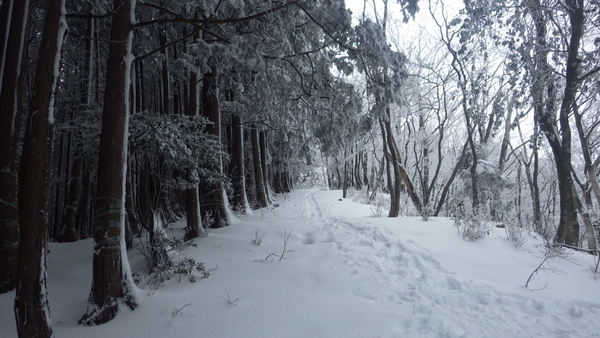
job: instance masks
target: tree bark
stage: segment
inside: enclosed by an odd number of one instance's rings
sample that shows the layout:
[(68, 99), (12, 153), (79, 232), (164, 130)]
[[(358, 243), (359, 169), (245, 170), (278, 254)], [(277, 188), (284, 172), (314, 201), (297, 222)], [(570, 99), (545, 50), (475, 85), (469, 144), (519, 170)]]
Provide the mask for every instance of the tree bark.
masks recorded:
[(87, 312), (79, 322), (89, 325), (106, 323), (115, 317), (118, 311), (119, 301), (124, 300), (133, 309), (132, 299), (127, 296), (129, 284), (124, 275), (123, 260), (127, 258), (125, 250), (121, 245), (124, 234), (125, 178), (127, 159), (127, 131), (130, 104), (129, 99), (129, 78), (131, 71), (134, 10), (137, 0), (113, 0), (116, 11), (113, 16), (109, 51), (104, 108), (103, 113), (97, 180), (97, 197), (95, 203), (93, 273), (90, 301)]
[(258, 208), (263, 208), (268, 206), (268, 201), (265, 189), (263, 178), (263, 169), (261, 163), (261, 159), (259, 141), (259, 133), (257, 128), (253, 124), (251, 127), (251, 138), (253, 154), (254, 173), (255, 181), (255, 188), (257, 203)]
[(336, 156), (335, 161), (336, 168), (337, 184), (337, 190), (342, 189), (342, 179), (339, 167), (339, 161)]
[(347, 198), (348, 182), (348, 170), (347, 151), (345, 147), (344, 152), (344, 156), (343, 179), (343, 198)]
[[(184, 238), (184, 242), (200, 236), (203, 228), (200, 209), (199, 188), (198, 186), (186, 189), (185, 195), (186, 201), (186, 226)], [(193, 70), (190, 74), (190, 80), (188, 100), (186, 111), (186, 115), (192, 117), (198, 115), (198, 102), (197, 73)], [(186, 173), (187, 175), (191, 175), (191, 173)]]
[[(14, 0), (4, 0), (0, 8), (0, 80), (2, 79), (4, 70), (4, 66), (6, 57), (6, 53), (8, 44), (8, 37), (11, 18), (12, 11)], [(1, 80), (0, 85), (1, 87)]]
[[(397, 217), (399, 214), (399, 202), (401, 190), (400, 189), (400, 181), (401, 179), (397, 170), (397, 163), (392, 154), (392, 150), (390, 146), (387, 128), (384, 121), (380, 119), (379, 122), (382, 135), (383, 143), (384, 156), (386, 160), (386, 167), (388, 186), (390, 197), (390, 207), (388, 217)], [(392, 169), (394, 174), (392, 177)]]
[(76, 221), (77, 211), (81, 197), (81, 182), (83, 174), (83, 157), (78, 154), (73, 162), (72, 166), (66, 205), (63, 214), (61, 232), (59, 236), (59, 241), (64, 242), (74, 242), (79, 239)]
[(91, 202), (92, 198), (95, 194), (95, 191), (92, 186), (92, 176), (89, 169), (89, 165), (84, 162), (83, 167), (82, 189), (81, 198), (79, 202), (79, 209), (77, 210), (76, 223), (78, 223), (80, 239), (83, 235), (83, 238), (89, 238), (91, 231), (90, 229), (94, 213), (91, 207)]
[(503, 173), (506, 160), (507, 160), (506, 155), (510, 141), (510, 134), (512, 122), (511, 123), (512, 117), (512, 107), (509, 106), (507, 110), (507, 115), (505, 121), (505, 128), (502, 140), (498, 166), (500, 173)]
[(25, 29), (29, 4), (29, 0), (12, 1), (12, 11), (10, 15), (6, 50), (0, 96), (0, 202), (0, 253), (0, 293), (4, 293), (13, 289), (16, 285), (18, 251), (19, 247), (19, 224), (17, 206), (17, 186), (19, 161), (18, 156), (19, 152), (18, 147), (20, 129), (18, 118), (18, 109), (21, 99), (22, 91), (19, 87), (23, 83), (18, 80), (21, 76)]
[[(399, 202), (401, 191), (401, 181), (406, 186), (407, 192), (419, 214), (422, 212), (422, 204), (419, 198), (412, 182), (406, 171), (402, 165), (400, 153), (395, 140), (391, 126), (389, 108), (386, 109), (387, 117), (387, 121), (382, 122), (386, 130), (386, 140), (388, 147), (394, 173), (394, 188), (397, 201), (397, 209), (399, 213)], [(397, 217), (398, 213), (392, 216), (392, 209), (390, 209), (390, 217)]]
[(265, 189), (265, 193), (268, 201), (273, 201), (270, 193), (271, 189), (269, 176), (270, 178), (269, 168), (267, 162), (267, 143), (266, 132), (263, 130), (259, 132), (259, 138), (260, 154), (261, 164), (263, 176), (263, 182)]
[(247, 200), (245, 186), (245, 172), (244, 159), (243, 136), (243, 129), (240, 116), (237, 114), (232, 115), (232, 125), (231, 140), (232, 144), (231, 151), (231, 160), (230, 164), (231, 168), (231, 177), (233, 188), (233, 196), (232, 200), (233, 208), (239, 212), (245, 214), (248, 203)]
[(461, 154), (449, 178), (443, 188), (442, 193), (438, 201), (434, 214), (437, 217), (440, 213), (443, 206), (445, 202), (451, 186), (466, 156), (467, 151), (468, 147), (468, 140), (464, 145), (462, 149)]
[[(220, 143), (221, 137), (221, 119), (219, 105), (219, 94), (217, 65), (212, 63), (212, 69), (203, 75), (202, 84), (202, 114), (213, 124), (206, 127), (208, 133), (214, 135)], [(213, 228), (218, 228), (229, 225), (227, 216), (225, 192), (222, 183), (210, 183), (206, 180), (201, 181), (201, 205), (204, 215), (210, 214), (213, 221), (207, 225)], [(222, 160), (208, 169), (222, 174), (223, 172)]]
[(20, 228), (19, 275), (15, 300), (15, 315), (19, 337), (52, 337), (46, 285), (46, 255), (47, 251), (49, 199), (51, 174), (54, 115), (54, 107), (60, 60), (63, 42), (67, 29), (65, 14), (65, 0), (50, 0), (47, 6), (45, 23), (41, 41), (39, 58), (35, 78), (35, 91), (30, 107), (20, 171), (20, 188), (19, 210)]
[[(169, 61), (168, 48), (166, 48), (161, 51), (162, 57), (161, 73), (162, 77), (161, 80), (162, 90), (161, 94), (162, 100), (162, 105), (161, 114), (171, 114), (171, 90), (169, 68)], [(161, 45), (166, 45), (167, 41), (166, 32), (166, 28), (163, 24), (159, 29), (159, 41)], [(164, 0), (160, 1), (161, 6), (164, 6)]]
[[(534, 79), (533, 90), (534, 94), (546, 85), (547, 89), (546, 109), (538, 109), (541, 115), (538, 116), (540, 128), (545, 134), (552, 151), (556, 164), (560, 201), (560, 219), (555, 241), (577, 247), (579, 240), (579, 223), (577, 217), (577, 212), (580, 208), (571, 173), (572, 169), (571, 158), (571, 131), (569, 118), (578, 90), (578, 69), (581, 61), (578, 57), (580, 44), (583, 33), (584, 23), (584, 17), (583, 0), (568, 0), (564, 3), (571, 28), (568, 45), (568, 56), (566, 62), (566, 72), (564, 93), (558, 119), (561, 131), (559, 135), (553, 108), (553, 99), (556, 90), (553, 82), (544, 79), (552, 74), (547, 60), (546, 31), (546, 19), (538, 0), (531, 0), (527, 3), (530, 14), (534, 21), (536, 31), (535, 58), (536, 73)], [(543, 107), (543, 98), (538, 95), (534, 97), (536, 105)]]
[[(582, 120), (582, 116), (578, 109), (578, 105), (574, 102), (573, 107), (573, 114), (576, 121), (576, 125), (580, 141), (582, 154), (583, 154), (585, 166), (585, 172), (587, 173), (590, 186), (597, 202), (600, 203), (600, 188), (596, 174), (594, 165), (592, 162), (588, 143), (588, 139), (585, 133)], [(588, 237), (588, 249), (596, 249), (597, 245), (597, 237), (589, 213), (581, 208), (580, 212), (582, 216)], [(591, 196), (589, 196), (589, 203), (591, 206)], [(584, 196), (587, 194), (584, 190)]]
[(197, 238), (201, 235), (202, 223), (201, 217), (200, 206), (199, 194), (198, 189), (186, 189), (185, 195), (186, 199), (186, 227), (185, 231), (184, 242), (192, 239)]

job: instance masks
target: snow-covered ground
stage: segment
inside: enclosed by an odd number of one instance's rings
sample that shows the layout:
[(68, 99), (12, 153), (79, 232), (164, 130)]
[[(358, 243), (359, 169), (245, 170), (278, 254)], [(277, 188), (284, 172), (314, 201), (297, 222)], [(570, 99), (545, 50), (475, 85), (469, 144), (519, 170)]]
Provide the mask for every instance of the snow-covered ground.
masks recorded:
[[(112, 322), (96, 327), (85, 327), (77, 324), (85, 309), (91, 281), (91, 259), (93, 242), (89, 240), (68, 244), (51, 243), (48, 264), (49, 297), (54, 331), (57, 338), (134, 337), (484, 337), (600, 337), (600, 281), (595, 280), (590, 270), (594, 258), (582, 253), (568, 253), (566, 257), (554, 258), (545, 266), (553, 269), (536, 274), (528, 289), (524, 287), (528, 277), (543, 259), (544, 250), (539, 240), (531, 237), (520, 249), (505, 240), (504, 229), (493, 228), (488, 236), (474, 242), (463, 240), (450, 219), (432, 218), (425, 222), (418, 218), (374, 218), (369, 207), (346, 199), (340, 201), (341, 191), (299, 190), (278, 198), (279, 207), (258, 210), (231, 226), (211, 231), (208, 237), (196, 240), (197, 248), (189, 247), (182, 253), (205, 263), (207, 268), (216, 268), (208, 278), (191, 283), (188, 278), (168, 280), (161, 289), (139, 291), (139, 308), (133, 311), (124, 308)], [(0, 337), (16, 337), (12, 293), (0, 295)], [(137, 250), (131, 250), (130, 257), (133, 271), (142, 271), (145, 262)], [(182, 223), (170, 226), (169, 235), (182, 237)], [(291, 233), (282, 261), (277, 257), (283, 248), (285, 234)], [(252, 242), (258, 229), (259, 235), (266, 234), (260, 246)]]

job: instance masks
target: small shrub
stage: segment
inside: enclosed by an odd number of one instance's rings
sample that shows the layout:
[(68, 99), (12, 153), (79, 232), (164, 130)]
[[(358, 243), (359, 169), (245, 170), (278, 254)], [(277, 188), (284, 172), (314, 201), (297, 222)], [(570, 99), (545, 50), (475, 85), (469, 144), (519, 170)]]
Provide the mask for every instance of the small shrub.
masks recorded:
[(420, 213), (423, 221), (427, 221), (433, 214), (433, 210), (431, 206), (432, 205), (426, 204), (428, 205), (423, 206)]
[[(147, 268), (147, 275), (144, 281), (146, 285), (156, 288), (162, 287), (165, 281), (170, 280), (175, 274), (180, 282), (183, 276), (189, 276), (190, 282), (196, 282), (196, 276), (192, 273), (198, 273), (201, 279), (209, 278), (211, 272), (217, 269), (207, 269), (203, 263), (197, 262), (194, 258), (188, 257), (177, 252), (191, 246), (197, 247), (192, 241), (185, 242), (174, 238), (169, 239), (162, 233), (156, 233), (153, 240), (148, 244), (140, 243), (139, 250), (146, 260)], [(142, 277), (138, 272), (134, 276), (134, 282), (139, 285), (142, 281)], [(179, 258), (177, 263), (175, 258)]]
[(466, 209), (461, 205), (455, 216), (455, 223), (458, 233), (465, 239), (472, 241), (479, 239), (485, 235), (489, 235), (489, 223), (487, 220), (488, 214), (486, 206), (481, 206), (475, 209), (469, 207), (468, 204)]
[(516, 247), (520, 247), (527, 242), (527, 238), (526, 236), (525, 229), (515, 224), (511, 224), (509, 225), (505, 225), (505, 231), (507, 238), (508, 241), (512, 243)]
[(264, 233), (261, 235), (259, 235), (259, 231), (258, 228), (255, 232), (255, 237), (252, 239), (252, 243), (258, 246), (260, 246), (262, 243), (264, 236), (265, 238), (266, 233)]
[(527, 238), (525, 228), (521, 226), (516, 215), (510, 215), (506, 217), (503, 217), (503, 223), (506, 236), (506, 239), (510, 242), (516, 247), (520, 247), (527, 242)]
[(235, 205), (233, 205), (231, 209), (235, 216), (241, 220), (247, 220), (248, 218), (248, 214), (247, 209), (245, 205), (237, 204)]
[(373, 199), (370, 205), (371, 213), (372, 211), (373, 216), (378, 217), (382, 217), (385, 212), (389, 211), (391, 201), (390, 201), (389, 197), (386, 196), (382, 194), (377, 194)]
[[(209, 210), (204, 213), (204, 216), (202, 220), (203, 224), (203, 227), (206, 229), (210, 228), (214, 225), (215, 221), (215, 217), (213, 215), (211, 210)], [(203, 231), (203, 237), (206, 237), (208, 234), (205, 235)]]
[(366, 189), (364, 189), (358, 190), (352, 187), (347, 190), (348, 197), (354, 202), (360, 203), (363, 204), (368, 204), (369, 202), (369, 196)]

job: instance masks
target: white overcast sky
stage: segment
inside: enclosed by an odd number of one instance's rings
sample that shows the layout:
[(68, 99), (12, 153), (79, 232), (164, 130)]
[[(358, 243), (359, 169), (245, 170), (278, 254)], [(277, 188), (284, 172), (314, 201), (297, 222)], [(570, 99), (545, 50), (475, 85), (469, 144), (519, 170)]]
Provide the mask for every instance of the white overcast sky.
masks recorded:
[[(463, 6), (463, 0), (419, 0), (418, 5), (420, 9), (415, 18), (407, 23), (402, 22), (402, 16), (400, 7), (395, 0), (389, 0), (388, 41), (393, 45), (398, 45), (403, 50), (402, 46), (407, 47), (420, 35), (425, 34), (424, 30), (429, 32), (432, 36), (438, 36), (437, 27), (433, 21), (429, 9), (430, 1), (438, 18), (441, 13), (439, 4), (443, 1), (444, 7), (449, 14), (449, 21)], [(352, 11), (355, 18), (359, 18), (362, 14), (365, 4), (365, 0), (345, 0), (346, 6)], [(366, 0), (366, 12), (368, 16), (373, 17), (374, 6), (381, 17), (383, 14), (383, 4), (381, 0)], [(403, 41), (393, 41), (398, 39)]]

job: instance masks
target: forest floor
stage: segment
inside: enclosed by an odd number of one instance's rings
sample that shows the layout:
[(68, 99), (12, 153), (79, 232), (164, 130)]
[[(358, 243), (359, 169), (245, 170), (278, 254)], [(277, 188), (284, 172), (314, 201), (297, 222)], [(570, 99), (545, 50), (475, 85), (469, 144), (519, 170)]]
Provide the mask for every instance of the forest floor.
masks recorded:
[[(102, 326), (84, 327), (77, 323), (85, 310), (91, 283), (93, 240), (64, 244), (50, 243), (48, 259), (48, 290), (53, 327), (56, 338), (149, 337), (408, 337), (600, 337), (600, 283), (591, 271), (594, 261), (592, 256), (577, 252), (568, 252), (548, 260), (525, 288), (528, 278), (544, 259), (545, 249), (540, 239), (525, 232), (526, 242), (519, 247), (506, 240), (505, 229), (490, 227), (490, 233), (476, 241), (463, 240), (450, 218), (434, 218), (424, 221), (417, 217), (374, 218), (369, 206), (341, 198), (341, 192), (311, 189), (278, 196), (278, 206), (255, 211), (225, 228), (211, 230), (208, 236), (195, 241), (195, 245), (182, 250), (180, 254), (204, 263), (207, 269), (214, 269), (206, 279), (194, 271), (195, 283), (188, 276), (175, 275), (159, 288), (145, 287), (136, 291), (139, 307), (133, 311), (124, 307), (114, 320)], [(17, 337), (13, 311), (14, 292), (0, 295), (0, 338)], [(131, 267), (144, 280), (145, 260), (138, 249), (129, 251)], [(184, 222), (168, 226), (168, 237), (182, 238)], [(264, 237), (259, 245), (253, 242), (257, 234)], [(287, 235), (284, 257), (280, 260)]]

